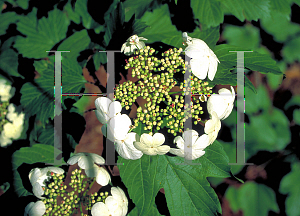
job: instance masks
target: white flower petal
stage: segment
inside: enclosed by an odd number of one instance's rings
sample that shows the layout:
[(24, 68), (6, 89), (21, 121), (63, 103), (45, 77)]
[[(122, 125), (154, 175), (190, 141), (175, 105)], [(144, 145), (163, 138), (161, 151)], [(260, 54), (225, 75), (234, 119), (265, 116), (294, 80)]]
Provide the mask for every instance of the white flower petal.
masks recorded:
[(145, 133), (141, 135), (140, 142), (150, 146), (152, 143), (153, 137), (150, 135)]
[(105, 97), (100, 97), (95, 100), (95, 105), (97, 110), (95, 112), (97, 119), (103, 124), (104, 124), (110, 119), (108, 115), (109, 111), (109, 107), (112, 102), (109, 98)]
[(150, 147), (146, 148), (143, 152), (144, 154), (152, 156), (157, 155), (159, 153), (158, 148), (159, 147), (154, 147), (156, 148), (152, 147), (148, 148)]
[(69, 159), (67, 162), (69, 165), (73, 165), (76, 164), (82, 155), (79, 155), (77, 154), (75, 155), (70, 158)]
[(121, 49), (122, 54), (125, 49), (127, 44), (127, 42), (123, 44), (121, 48)]
[(45, 199), (41, 196), (44, 194), (44, 190), (43, 190), (41, 185), (37, 182), (36, 182), (32, 185), (33, 187), (32, 189), (35, 196), (41, 199)]
[(155, 133), (153, 136), (152, 142), (152, 146), (157, 147), (161, 145), (165, 142), (165, 136), (161, 133)]
[(95, 163), (101, 165), (105, 164), (105, 159), (99, 155), (94, 153), (88, 153)]
[(180, 136), (176, 136), (178, 137), (175, 137), (173, 142), (176, 143), (176, 146), (181, 149), (185, 148), (184, 147), (184, 141), (182, 137)]
[(105, 97), (100, 97), (96, 99), (95, 102), (96, 109), (100, 111), (100, 112), (107, 113), (108, 113), (109, 107), (109, 106), (112, 102), (109, 98)]
[(96, 177), (96, 182), (101, 185), (104, 186), (106, 186), (111, 180), (111, 178), (109, 174), (104, 168), (100, 167), (99, 171)]
[(141, 41), (140, 41), (136, 44), (139, 49), (141, 49), (145, 47), (145, 43)]
[(31, 208), (29, 212), (29, 215), (32, 216), (41, 216), (46, 212), (46, 208), (45, 204), (41, 201), (37, 201)]
[(119, 154), (119, 155), (125, 159), (130, 159), (134, 160), (138, 159), (142, 157), (143, 153), (134, 147), (133, 143), (136, 139), (136, 136), (139, 136), (135, 133), (131, 132), (132, 133), (128, 133), (125, 139), (126, 140), (116, 140), (115, 142), (115, 146), (116, 150)]
[(188, 157), (185, 158), (189, 160), (194, 160), (204, 155), (205, 153), (205, 151), (199, 150), (193, 150), (192, 153), (192, 158), (189, 154)]
[(140, 41), (141, 40), (149, 40), (143, 37), (138, 37)]
[[(117, 211), (117, 210), (120, 206), (120, 204), (118, 200), (116, 200), (113, 196), (109, 196), (105, 199), (105, 203), (110, 211), (110, 212), (114, 212)], [(121, 214), (116, 214), (119, 215)]]
[(199, 39), (190, 37), (184, 32), (182, 36), (184, 41), (188, 45), (185, 50), (185, 54), (189, 57), (192, 58), (190, 61), (191, 68), (194, 75), (198, 77), (200, 79), (205, 79), (208, 73), (208, 78), (212, 81), (214, 77), (217, 70), (217, 68), (219, 61), (217, 57), (214, 53), (208, 46), (205, 42)]
[(101, 129), (103, 136), (104, 136), (108, 139), (112, 141), (113, 141), (114, 138), (112, 137), (113, 138), (108, 138), (107, 135), (107, 124), (104, 124), (101, 128)]
[(115, 101), (110, 104), (108, 114), (110, 118), (114, 117), (115, 116), (119, 113), (121, 112), (122, 108), (121, 103), (119, 101)]
[(98, 110), (95, 110), (95, 113), (97, 118), (100, 123), (105, 124), (106, 124), (109, 119), (109, 116), (106, 114)]
[(223, 88), (219, 90), (219, 94), (214, 94), (208, 99), (207, 106), (208, 111), (212, 116), (212, 112), (216, 112), (218, 118), (222, 120), (228, 117), (232, 111), (235, 98), (235, 92), (232, 86), (231, 87), (231, 92), (227, 89)]
[(25, 208), (24, 216), (27, 216), (34, 205), (34, 202), (30, 202)]
[(191, 68), (192, 73), (197, 77), (202, 80), (206, 78), (208, 71), (209, 68), (209, 64), (208, 60), (204, 58), (199, 58), (201, 59), (192, 59), (190, 60)]
[(209, 136), (206, 134), (204, 134), (200, 136), (194, 144), (193, 147), (193, 149), (197, 149), (202, 150), (206, 148), (209, 144)]
[(93, 165), (93, 166), (88, 169), (86, 169), (84, 170), (87, 176), (90, 177), (96, 177), (98, 174), (100, 168), (98, 168), (100, 167), (94, 164)]
[(218, 62), (214, 59), (212, 60), (210, 60), (209, 66), (208, 77), (211, 81), (213, 80), (217, 71)]
[(91, 169), (89, 168), (93, 167), (94, 163), (91, 157), (86, 156), (82, 156), (78, 161), (78, 166), (82, 169)]
[(184, 145), (189, 146), (191, 147), (197, 139), (198, 137), (198, 132), (197, 132), (194, 130), (187, 130), (189, 131), (185, 131), (183, 134)]
[(107, 138), (114, 142), (116, 140), (124, 140), (130, 129), (131, 122), (130, 118), (125, 114), (121, 114), (123, 115), (117, 115), (109, 120), (107, 124)]
[(204, 130), (206, 134), (209, 134), (213, 132), (215, 126), (212, 119), (209, 119), (205, 124)]
[(161, 145), (163, 146), (160, 146), (156, 148), (157, 150), (157, 154), (162, 155), (163, 155), (169, 152), (170, 148), (170, 146), (165, 145)]
[(180, 149), (170, 148), (169, 152), (180, 157), (184, 157), (184, 151)]
[(122, 203), (122, 205), (124, 205), (128, 206), (128, 201), (126, 196), (123, 190), (119, 187), (112, 187), (111, 189), (111, 193), (114, 199), (118, 200), (117, 201)]
[(35, 168), (31, 170), (29, 174), (29, 179), (32, 185), (36, 182), (37, 182), (37, 181), (41, 175), (41, 170), (39, 168)]
[(144, 144), (145, 143), (140, 142), (135, 142), (133, 143), (135, 147), (135, 148), (143, 152), (144, 154), (144, 150), (145, 152), (148, 148), (149, 147)]
[(107, 206), (107, 205), (102, 202), (99, 202), (95, 203), (92, 207), (91, 212), (92, 216), (109, 216), (110, 214), (109, 210)]

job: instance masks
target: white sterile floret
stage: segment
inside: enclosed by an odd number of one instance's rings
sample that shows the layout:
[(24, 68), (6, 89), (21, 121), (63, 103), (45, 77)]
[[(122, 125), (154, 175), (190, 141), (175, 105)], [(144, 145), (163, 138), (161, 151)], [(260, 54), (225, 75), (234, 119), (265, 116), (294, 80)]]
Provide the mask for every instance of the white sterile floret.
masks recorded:
[(122, 45), (121, 52), (124, 52), (125, 55), (129, 55), (133, 54), (136, 49), (140, 49), (144, 48), (145, 44), (142, 40), (147, 40), (147, 39), (143, 37), (139, 37), (136, 35), (132, 35), (134, 36), (129, 37), (126, 42)]
[(194, 160), (204, 155), (206, 151), (202, 151), (209, 145), (209, 136), (205, 134), (201, 135), (199, 138), (198, 133), (198, 132), (194, 130), (189, 130), (184, 132), (182, 137), (180, 136), (175, 137), (174, 141), (179, 149), (170, 148), (170, 153), (174, 154), (178, 156), (183, 157), (188, 160)]
[(95, 111), (97, 119), (103, 124), (106, 124), (110, 119), (119, 114), (120, 114), (121, 110), (122, 110), (121, 103), (117, 101), (113, 101), (113, 103), (109, 98), (105, 97), (100, 97), (95, 100), (96, 111), (95, 109)]
[(165, 138), (163, 134), (159, 133), (154, 134), (153, 137), (151, 135), (147, 134), (143, 133), (145, 134), (142, 134), (139, 142), (134, 142), (134, 146), (145, 154), (150, 155), (158, 155), (156, 154), (163, 155), (170, 151), (170, 147), (166, 145), (161, 145), (165, 142)]
[(7, 85), (5, 80), (1, 79), (0, 80), (0, 101), (5, 102), (5, 101), (9, 101), (9, 99), (13, 96), (15, 92), (15, 87), (14, 89), (11, 85)]
[(133, 132), (127, 134), (124, 140), (116, 140), (115, 143), (115, 148), (119, 155), (125, 159), (130, 159), (135, 160), (141, 158), (143, 154), (140, 150), (136, 149), (133, 143), (138, 140), (139, 140), (139, 135)]
[(112, 187), (111, 190), (111, 196), (109, 196), (105, 199), (105, 203), (101, 202), (98, 202), (94, 204), (91, 210), (91, 212), (92, 216), (125, 216), (128, 210), (128, 200), (124, 192), (121, 188), (117, 187)]
[(135, 133), (133, 132), (129, 133), (131, 122), (130, 117), (125, 114), (121, 114), (123, 115), (118, 115), (110, 119), (107, 123), (107, 125), (103, 125), (102, 127), (102, 131), (104, 135), (108, 139), (113, 142), (114, 142), (116, 150), (120, 156), (124, 158), (125, 159), (130, 159), (134, 160), (138, 159), (142, 157), (143, 153), (134, 147), (133, 142), (137, 140), (140, 137)]
[(221, 127), (221, 123), (219, 118), (218, 117), (217, 113), (213, 111), (211, 115), (211, 119), (208, 120), (205, 124), (204, 131), (209, 137), (209, 144), (212, 144), (216, 139), (219, 131)]
[(191, 58), (190, 63), (192, 73), (197, 77), (202, 80), (206, 78), (206, 77), (208, 73), (208, 77), (211, 81), (213, 80), (216, 73), (219, 61), (217, 57), (214, 53), (208, 46), (205, 42), (197, 38), (192, 38), (188, 36), (186, 32), (182, 33), (182, 37), (186, 45), (188, 45), (185, 50), (185, 54), (189, 57)]
[(220, 94), (214, 94), (210, 96), (207, 102), (207, 108), (209, 113), (212, 114), (213, 111), (216, 112), (220, 120), (222, 120), (228, 117), (232, 111), (235, 98), (235, 92), (232, 86), (231, 87), (231, 93), (228, 89), (224, 88), (220, 89), (218, 93)]
[(99, 154), (91, 153), (78, 153), (73, 156), (67, 161), (68, 164), (73, 165), (76, 163), (78, 163), (78, 166), (82, 169), (89, 169), (93, 167), (94, 163), (101, 165), (103, 165), (105, 162), (104, 158), (98, 155)]
[(95, 164), (93, 164), (93, 166), (89, 169), (85, 169), (85, 172), (88, 177), (95, 177), (97, 183), (103, 186), (106, 186), (111, 180), (111, 178), (108, 172), (102, 167), (100, 167)]
[(13, 122), (12, 121), (18, 117), (18, 115), (15, 111), (15, 105), (11, 103), (7, 108), (8, 112), (6, 115), (6, 117), (9, 121)]
[(124, 140), (126, 137), (130, 129), (130, 127), (132, 124), (130, 119), (128, 115), (124, 114), (119, 114), (112, 118), (107, 122), (107, 125), (103, 125), (102, 128), (103, 135), (107, 137), (106, 138), (114, 142), (117, 140)]
[(36, 201), (38, 202), (33, 203), (35, 202), (30, 202), (25, 208), (24, 216), (40, 216), (44, 215), (46, 211), (46, 207), (43, 201)]
[(64, 173), (64, 170), (60, 168), (56, 167), (46, 167), (44, 168), (35, 168), (30, 171), (29, 175), (29, 179), (31, 183), (33, 188), (33, 192), (35, 196), (41, 199), (45, 199), (42, 196), (44, 193), (43, 187), (45, 186), (45, 181), (47, 181), (51, 179), (53, 177), (47, 172), (59, 174), (60, 175)]

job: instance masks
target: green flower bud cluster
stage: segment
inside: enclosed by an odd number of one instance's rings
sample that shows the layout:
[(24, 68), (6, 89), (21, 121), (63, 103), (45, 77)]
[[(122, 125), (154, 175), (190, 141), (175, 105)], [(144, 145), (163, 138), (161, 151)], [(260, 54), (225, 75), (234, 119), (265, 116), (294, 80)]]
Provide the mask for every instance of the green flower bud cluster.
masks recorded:
[[(48, 182), (47, 182), (45, 187), (43, 187), (44, 193), (47, 198), (42, 200), (45, 203), (46, 209), (45, 215), (72, 215), (74, 210), (80, 207), (81, 200), (82, 198), (80, 193), (84, 191), (85, 187), (87, 186), (86, 181), (84, 181), (87, 177), (81, 173), (83, 171), (80, 169), (75, 169), (72, 173), (71, 177), (71, 181), (69, 184), (74, 190), (70, 192), (66, 192), (67, 186), (63, 183), (64, 175), (59, 175), (51, 172), (52, 179)], [(61, 197), (62, 200), (59, 204), (57, 197)]]
[(83, 202), (84, 202), (84, 205), (86, 205), (86, 210), (91, 210), (92, 206), (97, 202), (104, 202), (105, 204), (105, 199), (109, 196), (109, 192), (102, 192), (98, 193), (96, 192), (92, 194), (88, 197), (85, 198)]
[[(189, 84), (191, 88), (187, 89), (187, 94), (188, 96), (191, 91), (192, 95), (196, 94), (199, 95), (208, 95), (212, 94), (212, 87), (207, 86), (210, 84), (207, 82), (203, 82), (192, 74), (190, 77), (191, 80), (188, 81), (188, 85)], [(187, 84), (185, 80), (184, 79), (184, 83), (180, 83), (180, 90), (181, 88), (184, 92), (186, 90), (185, 86), (188, 86), (185, 84)]]
[[(68, 184), (74, 189), (70, 192), (66, 192), (67, 187), (64, 183), (64, 175), (61, 175), (50, 172), (47, 174), (52, 176), (52, 178), (45, 182), (45, 186), (43, 187), (45, 199), (42, 200), (46, 207), (46, 211), (44, 215), (48, 216), (52, 215), (57, 216), (70, 216), (78, 213), (82, 208), (82, 204), (86, 210), (91, 210), (94, 203), (99, 202), (105, 202), (105, 199), (111, 194), (108, 192), (96, 192), (90, 195), (86, 195), (92, 185), (94, 178), (89, 178), (82, 173), (82, 169), (75, 169), (72, 173), (71, 178), (71, 182)], [(82, 216), (88, 215), (81, 213)]]
[(154, 49), (148, 46), (143, 49), (141, 49), (135, 52), (135, 56), (128, 59), (128, 62), (126, 59), (127, 65), (126, 63), (125, 69), (133, 68), (132, 69), (132, 77), (133, 77), (137, 76), (137, 78), (142, 79), (146, 76), (147, 77), (153, 76), (152, 75), (151, 71), (153, 71), (155, 67), (159, 65), (159, 61), (156, 57), (152, 56), (155, 51)]
[(131, 81), (127, 81), (122, 84), (118, 85), (116, 89), (115, 88), (115, 93), (114, 95), (115, 99), (121, 101), (121, 106), (124, 107), (124, 105), (127, 111), (131, 105), (134, 103), (137, 98), (138, 91), (140, 91), (140, 87), (139, 87), (134, 83)]
[(7, 109), (9, 104), (9, 102), (1, 102), (0, 100), (0, 133), (3, 129), (4, 123), (5, 125), (8, 121), (5, 117), (8, 111)]
[(191, 84), (191, 90), (192, 94), (202, 94), (207, 95), (212, 94), (212, 87), (210, 87), (208, 86), (208, 82), (201, 82), (203, 81), (199, 79), (192, 74), (191, 79), (190, 86)]
[(169, 94), (170, 90), (178, 83), (172, 78), (172, 76), (167, 73), (163, 73), (160, 75), (156, 75), (144, 81), (146, 83), (146, 87), (142, 82), (138, 83), (142, 86), (142, 91), (140, 95), (137, 96), (141, 96), (148, 101), (145, 105), (145, 109), (143, 109), (140, 106), (137, 111), (137, 117), (134, 121), (136, 127), (140, 121), (147, 125), (145, 126), (144, 130), (148, 130), (152, 131), (153, 129), (160, 130), (160, 127), (163, 123), (161, 111), (160, 107), (158, 106), (162, 101), (170, 106), (172, 99)]
[[(128, 110), (130, 106), (134, 103), (138, 96), (148, 101), (143, 108), (139, 107), (137, 110), (137, 117), (134, 121), (134, 127), (138, 126), (139, 122), (145, 124), (144, 130), (149, 130), (152, 135), (154, 130), (160, 130), (162, 126), (166, 126), (168, 128), (168, 132), (176, 136), (178, 132), (183, 133), (184, 123), (188, 117), (191, 117), (195, 118), (197, 122), (201, 121), (200, 114), (204, 114), (198, 100), (197, 99), (198, 104), (193, 104), (184, 106), (184, 98), (183, 96), (176, 95), (174, 99), (170, 95), (175, 93), (188, 94), (202, 94), (206, 95), (212, 93), (211, 88), (207, 86), (208, 82), (203, 82), (192, 74), (188, 83), (190, 87), (186, 93), (185, 83), (181, 83), (179, 84), (173, 79), (174, 73), (179, 72), (185, 73), (185, 69), (186, 63), (181, 55), (183, 49), (170, 49), (164, 52), (161, 59), (152, 56), (156, 51), (148, 46), (143, 49), (135, 51), (135, 56), (128, 59), (125, 68), (126, 69), (132, 68), (132, 76), (140, 79), (135, 83), (128, 81), (117, 86), (115, 90), (115, 99), (120, 101), (122, 106)], [(175, 85), (179, 85), (181, 92), (169, 92)], [(167, 105), (166, 109), (161, 109), (159, 105), (162, 101)], [(184, 107), (186, 111), (192, 111), (190, 116), (184, 116)]]
[(185, 70), (185, 62), (182, 56), (180, 56), (183, 51), (181, 47), (180, 49), (174, 48), (175, 49), (170, 49), (162, 53), (162, 57), (165, 57), (160, 60), (161, 64), (161, 67), (155, 68), (154, 69), (155, 73), (157, 71), (166, 71), (169, 73), (174, 73), (182, 71), (184, 68)]

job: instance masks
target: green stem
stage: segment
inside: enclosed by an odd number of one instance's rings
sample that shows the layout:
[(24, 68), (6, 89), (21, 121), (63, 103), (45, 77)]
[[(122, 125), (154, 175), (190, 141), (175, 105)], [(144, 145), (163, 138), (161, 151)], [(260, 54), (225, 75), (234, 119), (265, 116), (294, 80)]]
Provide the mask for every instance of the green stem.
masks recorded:
[(89, 186), (85, 192), (84, 191), (83, 197), (85, 197), (87, 193), (91, 188), (95, 182), (96, 179), (93, 180), (93, 181)]

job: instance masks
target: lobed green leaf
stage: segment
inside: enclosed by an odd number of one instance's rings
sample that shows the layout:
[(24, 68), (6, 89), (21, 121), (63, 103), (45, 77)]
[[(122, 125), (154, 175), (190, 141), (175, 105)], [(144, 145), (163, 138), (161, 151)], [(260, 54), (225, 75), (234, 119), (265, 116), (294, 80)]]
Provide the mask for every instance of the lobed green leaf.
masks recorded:
[(224, 16), (220, 6), (220, 2), (216, 0), (191, 0), (191, 7), (193, 11), (195, 18), (199, 19), (200, 23), (204, 24), (208, 27), (215, 27), (219, 25), (223, 22)]
[(26, 36), (26, 38), (18, 36), (14, 46), (24, 57), (30, 58), (34, 58), (38, 59), (47, 57), (48, 53), (45, 51), (50, 51), (58, 42), (65, 38), (70, 21), (66, 15), (61, 11), (57, 9), (50, 11), (47, 18), (43, 17), (43, 18), (37, 21), (36, 14), (37, 9), (33, 9), (33, 10), (29, 15), (21, 17), (17, 25), (17, 30)]
[(217, 215), (217, 212), (221, 212), (221, 207), (217, 196), (205, 177), (231, 177), (230, 167), (228, 164), (229, 160), (220, 144), (216, 141), (205, 149), (205, 155), (187, 164), (183, 158), (164, 155), (151, 156), (145, 155), (140, 159), (136, 160), (126, 160), (119, 157), (118, 163), (122, 163), (124, 165), (118, 165), (120, 171), (120, 175), (125, 185), (128, 189), (130, 197), (136, 205), (139, 215), (150, 215), (146, 214), (154, 203), (154, 199), (159, 189), (164, 188), (168, 206), (171, 215)]
[(14, 180), (13, 185), (14, 185), (15, 191), (19, 197), (24, 196), (31, 195), (31, 193), (26, 190), (23, 185), (21, 177), (17, 169), (24, 163), (31, 164), (37, 163), (40, 162), (49, 163), (53, 163), (54, 159), (54, 147), (49, 145), (40, 144), (36, 144), (31, 147), (24, 147), (19, 150), (15, 151), (13, 155), (12, 156), (12, 163), (14, 176)]
[(78, 32), (75, 32), (74, 34), (67, 38), (59, 45), (58, 50), (59, 51), (70, 51), (70, 53), (66, 54), (67, 58), (75, 58), (75, 61), (79, 54), (80, 52), (86, 49), (90, 42), (90, 39), (88, 35), (87, 30), (82, 30)]

